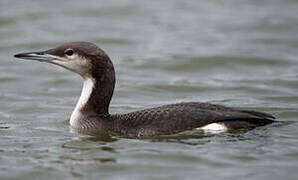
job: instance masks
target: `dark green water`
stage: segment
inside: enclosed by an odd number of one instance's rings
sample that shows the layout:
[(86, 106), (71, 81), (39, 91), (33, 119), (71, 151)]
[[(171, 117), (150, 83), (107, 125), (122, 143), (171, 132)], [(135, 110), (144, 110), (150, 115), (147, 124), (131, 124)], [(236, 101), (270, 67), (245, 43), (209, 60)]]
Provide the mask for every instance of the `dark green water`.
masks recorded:
[[(149, 179), (263, 179), (298, 179), (298, 122), (298, 79), (298, 1), (292, 0), (215, 0), (207, 1), (193, 0), (181, 1), (177, 0), (149, 1), (130, 0), (118, 1), (33, 1), (1, 0), (0, 6), (0, 179)], [(51, 48), (64, 42), (80, 40), (96, 43), (108, 53), (113, 61), (117, 72), (117, 83), (111, 107), (112, 113), (127, 112), (165, 104), (186, 101), (204, 101), (223, 104), (229, 106), (260, 110), (274, 114), (280, 121), (293, 123), (277, 126), (262, 127), (245, 133), (224, 133), (213, 135), (198, 132), (164, 139), (155, 139), (141, 140), (116, 137), (93, 137), (76, 134), (70, 131), (68, 120), (80, 93), (82, 81), (79, 76), (58, 67), (45, 64), (17, 60), (12, 57), (14, 53)]]

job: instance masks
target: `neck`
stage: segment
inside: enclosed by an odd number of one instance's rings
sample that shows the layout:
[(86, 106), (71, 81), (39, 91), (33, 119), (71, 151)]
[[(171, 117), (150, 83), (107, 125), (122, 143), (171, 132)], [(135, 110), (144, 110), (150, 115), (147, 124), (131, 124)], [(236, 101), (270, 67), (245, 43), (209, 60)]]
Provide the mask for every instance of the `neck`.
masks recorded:
[(71, 116), (70, 122), (71, 126), (75, 127), (79, 126), (79, 122), (81, 118), (82, 119), (84, 115), (83, 114), (83, 110), (86, 105), (91, 97), (92, 91), (94, 91), (95, 83), (94, 79), (92, 78), (87, 78), (85, 79), (84, 80), (83, 88), (81, 94), (81, 95)]
[[(113, 65), (108, 56), (104, 54), (100, 54), (105, 58), (99, 58), (96, 56), (90, 56), (89, 59), (93, 59), (91, 60), (92, 65), (90, 70), (88, 74), (83, 75), (84, 81), (83, 89), (79, 100), (71, 116), (70, 122), (71, 126), (76, 128), (80, 128), (89, 123), (98, 123), (104, 118), (99, 118), (104, 116), (109, 114), (109, 105), (113, 94), (115, 83), (115, 73)], [(93, 118), (97, 116), (98, 118)]]
[(109, 106), (111, 98), (113, 93), (114, 85), (114, 78), (108, 77), (106, 78), (102, 76), (100, 79), (91, 77), (84, 77), (84, 82), (82, 91), (78, 102), (71, 116), (70, 122), (71, 126), (79, 128), (83, 123), (90, 121), (92, 119), (89, 117), (96, 115), (108, 115), (109, 113)]

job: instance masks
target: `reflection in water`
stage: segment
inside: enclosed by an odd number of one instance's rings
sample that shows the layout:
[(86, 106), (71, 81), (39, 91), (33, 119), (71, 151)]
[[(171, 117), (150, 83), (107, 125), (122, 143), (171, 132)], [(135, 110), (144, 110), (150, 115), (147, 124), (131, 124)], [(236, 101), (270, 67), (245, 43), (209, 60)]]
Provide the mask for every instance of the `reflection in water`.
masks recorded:
[(100, 130), (94, 131), (86, 131), (77, 129), (70, 127), (70, 132), (79, 134), (91, 136), (89, 137), (84, 137), (88, 140), (96, 141), (111, 142), (117, 141), (117, 139), (112, 137), (112, 136), (113, 135), (108, 132)]
[[(177, 134), (167, 135), (163, 135), (146, 138), (139, 138), (139, 140), (147, 141), (152, 142), (168, 142), (185, 144), (190, 145), (203, 145), (211, 142), (214, 137), (218, 138), (222, 138), (223, 141), (229, 142), (233, 142), (250, 140), (254, 140), (262, 138), (267, 138), (268, 131), (272, 130), (272, 128), (281, 128), (284, 126), (286, 126), (296, 122), (278, 122), (271, 124), (264, 127), (260, 127), (255, 129), (248, 129), (230, 130), (227, 132), (207, 131), (199, 130), (185, 131), (181, 133)], [(84, 141), (89, 141), (105, 143), (109, 144), (110, 142), (114, 142), (120, 139), (133, 139), (135, 138), (130, 138), (123, 136), (112, 136), (105, 132), (92, 133), (88, 132), (89, 137), (81, 137), (80, 139)], [(101, 147), (100, 149), (103, 150), (107, 148), (108, 151), (114, 152), (113, 148), (105, 147)]]

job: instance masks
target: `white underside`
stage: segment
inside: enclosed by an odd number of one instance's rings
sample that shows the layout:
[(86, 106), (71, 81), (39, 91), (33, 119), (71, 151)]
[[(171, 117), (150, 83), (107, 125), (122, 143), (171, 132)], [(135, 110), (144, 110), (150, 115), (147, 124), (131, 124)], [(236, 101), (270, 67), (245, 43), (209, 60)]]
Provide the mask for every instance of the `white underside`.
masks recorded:
[(225, 132), (229, 129), (223, 124), (217, 123), (211, 123), (213, 124), (209, 124), (205, 126), (198, 128), (195, 129), (200, 130), (201, 130), (209, 132)]
[(70, 121), (70, 125), (73, 127), (79, 127), (79, 119), (81, 119), (82, 115), (81, 110), (87, 102), (90, 97), (91, 94), (94, 86), (94, 80), (91, 78), (86, 78), (84, 81), (83, 88), (81, 94), (81, 95), (77, 104), (71, 116)]

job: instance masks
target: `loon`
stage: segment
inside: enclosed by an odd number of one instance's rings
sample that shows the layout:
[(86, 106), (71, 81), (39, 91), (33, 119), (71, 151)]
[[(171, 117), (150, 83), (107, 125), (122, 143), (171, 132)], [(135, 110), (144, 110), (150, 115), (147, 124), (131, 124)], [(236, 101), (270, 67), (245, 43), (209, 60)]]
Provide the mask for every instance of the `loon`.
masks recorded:
[(267, 113), (249, 110), (242, 110), (214, 104), (199, 102), (186, 102), (161, 106), (153, 108), (141, 110), (124, 114), (109, 114), (109, 107), (114, 90), (115, 82), (115, 73), (113, 64), (108, 55), (101, 49), (93, 43), (85, 42), (69, 42), (61, 45), (55, 48), (44, 51), (22, 53), (14, 55), (15, 58), (19, 58), (27, 60), (36, 60), (41, 62), (45, 62), (57, 65), (76, 73), (80, 75), (84, 80), (83, 88), (80, 97), (70, 118), (70, 123), (71, 127), (80, 132), (92, 132), (101, 131), (134, 138), (142, 138), (160, 135), (166, 135), (177, 134), (186, 131), (198, 129), (208, 130), (209, 129), (231, 130), (238, 129), (251, 129), (259, 126), (263, 126), (274, 122), (275, 117)]

